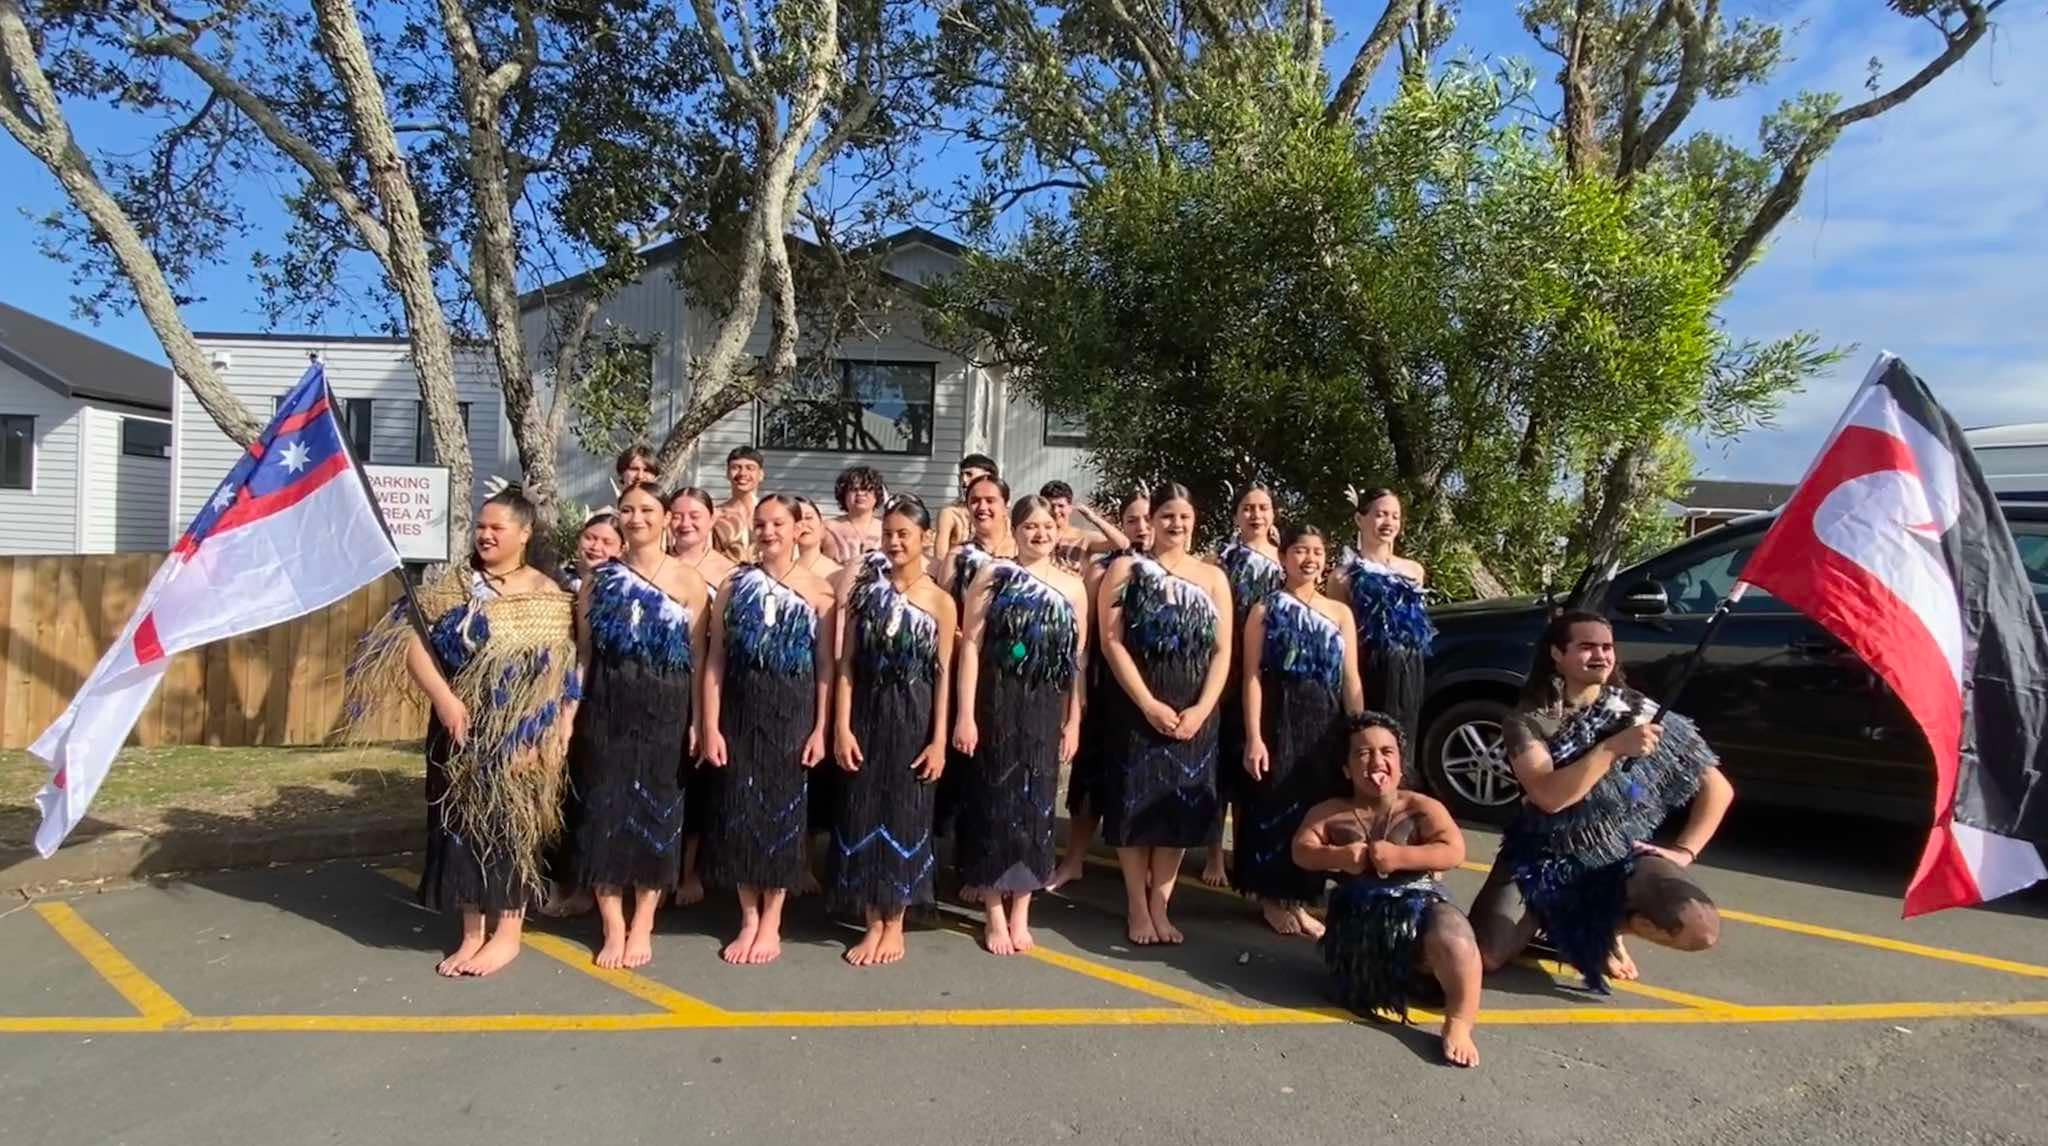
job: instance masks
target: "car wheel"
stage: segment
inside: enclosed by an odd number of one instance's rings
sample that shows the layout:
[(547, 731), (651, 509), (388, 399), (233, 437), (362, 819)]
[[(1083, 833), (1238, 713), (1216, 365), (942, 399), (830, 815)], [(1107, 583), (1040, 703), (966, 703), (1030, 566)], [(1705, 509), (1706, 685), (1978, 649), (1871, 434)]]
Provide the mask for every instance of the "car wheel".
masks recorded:
[(1460, 702), (1443, 711), (1431, 722), (1425, 736), (1421, 761), (1422, 771), (1432, 793), (1444, 801), (1455, 816), (1504, 826), (1514, 815), (1521, 793), (1503, 749), (1503, 726), (1511, 710), (1508, 704), (1486, 698)]

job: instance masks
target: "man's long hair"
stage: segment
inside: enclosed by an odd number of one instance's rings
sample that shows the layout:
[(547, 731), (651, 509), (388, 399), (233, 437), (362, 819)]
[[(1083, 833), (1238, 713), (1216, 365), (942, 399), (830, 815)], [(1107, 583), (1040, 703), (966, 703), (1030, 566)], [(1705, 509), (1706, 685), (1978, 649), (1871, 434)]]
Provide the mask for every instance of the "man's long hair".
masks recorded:
[[(1530, 711), (1555, 711), (1563, 707), (1563, 681), (1552, 654), (1568, 646), (1573, 626), (1583, 623), (1598, 624), (1613, 629), (1609, 619), (1596, 612), (1574, 609), (1561, 611), (1552, 616), (1536, 645), (1533, 661), (1518, 698), (1518, 707)], [(1618, 652), (1607, 683), (1619, 687), (1625, 684)]]

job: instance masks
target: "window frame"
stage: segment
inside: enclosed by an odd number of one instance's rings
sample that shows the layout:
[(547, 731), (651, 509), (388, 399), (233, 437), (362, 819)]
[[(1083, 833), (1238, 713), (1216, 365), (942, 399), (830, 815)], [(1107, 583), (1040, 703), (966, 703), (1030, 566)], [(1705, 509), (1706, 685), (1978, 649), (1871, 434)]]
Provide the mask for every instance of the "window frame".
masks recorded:
[(1049, 409), (1042, 409), (1041, 440), (1042, 446), (1050, 448), (1072, 448), (1085, 449), (1090, 447), (1091, 436), (1084, 427), (1080, 433), (1064, 433), (1056, 431), (1054, 427), (1054, 418), (1062, 416)]
[[(831, 360), (838, 377), (840, 401), (866, 408), (858, 399), (854, 376), (855, 367), (902, 368), (923, 368), (929, 379), (928, 396), (922, 404), (930, 410), (922, 449), (870, 449), (832, 445), (795, 445), (770, 443), (767, 432), (768, 420), (774, 410), (792, 401), (821, 401), (826, 399), (783, 397), (775, 400), (759, 399), (754, 404), (753, 440), (763, 452), (851, 455), (897, 458), (929, 458), (935, 456), (937, 427), (937, 361), (927, 360), (864, 358), (841, 358)], [(912, 407), (921, 403), (905, 403)]]
[(0, 490), (34, 492), (36, 472), (36, 444), (35, 424), (38, 416), (30, 414), (0, 414), (0, 451), (4, 451), (4, 442), (13, 423), (19, 423), (25, 428), (22, 435), (23, 447), (22, 483), (18, 484), (6, 480), (4, 465), (4, 452), (0, 453)]
[[(412, 458), (410, 464), (436, 466), (445, 464), (431, 453), (434, 447), (423, 400), (415, 400)], [(458, 412), (462, 420), (466, 440), (472, 431), (471, 416), (472, 401), (457, 401)]]
[[(1740, 552), (1743, 567), (1763, 539), (1763, 534), (1758, 532), (1731, 539), (1717, 539), (1721, 543), (1698, 545), (1683, 555), (1672, 553), (1637, 568), (1629, 584), (1648, 582), (1665, 589), (1667, 596), (1667, 610), (1664, 616), (1672, 618), (1703, 618), (1712, 615), (1713, 605), (1701, 612), (1690, 608), (1688, 603), (1670, 596), (1668, 580), (1677, 574), (1716, 561), (1723, 561)], [(1732, 610), (1732, 616), (1778, 615), (1796, 613), (1790, 606), (1761, 587), (1753, 584)], [(1740, 570), (1733, 573), (1736, 581), (1740, 580)]]
[[(170, 423), (152, 419), (123, 416), (121, 420), (119, 456), (169, 461), (173, 446)], [(153, 450), (132, 448), (129, 439), (130, 427), (145, 426), (162, 429), (163, 441), (160, 453)]]
[[(334, 395), (333, 400), (341, 404), (334, 411), (349, 450), (358, 462), (372, 462), (373, 431), (375, 399), (368, 397), (349, 397)], [(287, 394), (273, 396), (272, 410), (274, 418)], [(358, 411), (361, 415), (360, 420), (354, 416)]]

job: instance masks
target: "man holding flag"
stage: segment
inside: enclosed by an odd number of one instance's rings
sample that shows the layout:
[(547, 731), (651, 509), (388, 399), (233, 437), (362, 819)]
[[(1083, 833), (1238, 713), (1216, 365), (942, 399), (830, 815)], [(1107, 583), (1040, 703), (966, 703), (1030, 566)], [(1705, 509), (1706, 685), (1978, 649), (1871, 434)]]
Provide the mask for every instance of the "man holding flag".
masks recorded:
[(134, 614), (64, 712), (29, 749), (52, 768), (52, 777), (36, 798), (43, 817), (35, 839), (39, 853), (50, 857), (85, 815), (111, 764), (177, 654), (322, 609), (399, 566), (400, 560), (338, 424), (322, 366), (315, 362), (284, 399), (269, 425), (224, 479), (146, 587)]
[(1742, 577), (1806, 613), (1861, 657), (1899, 697), (1929, 741), (1937, 773), (1935, 824), (1905, 899), (1906, 916), (1983, 902), (2048, 878), (2041, 851), (2048, 830), (2048, 633), (2011, 533), (1959, 427), (1901, 360), (1886, 353), (1877, 360), (1822, 451), (1742, 571)]

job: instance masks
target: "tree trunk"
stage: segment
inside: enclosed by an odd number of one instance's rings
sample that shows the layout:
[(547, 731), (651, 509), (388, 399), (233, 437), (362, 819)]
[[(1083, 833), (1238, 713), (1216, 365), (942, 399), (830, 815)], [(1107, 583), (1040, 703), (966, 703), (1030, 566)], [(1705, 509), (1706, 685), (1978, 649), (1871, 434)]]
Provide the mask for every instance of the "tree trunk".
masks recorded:
[(472, 511), (474, 468), (466, 431), (456, 399), (453, 345), (434, 282), (434, 269), (428, 240), (379, 81), (351, 0), (315, 0), (314, 7), (327, 57), (345, 94), (351, 131), (365, 160), (371, 186), (384, 211), (384, 222), (390, 234), (389, 276), (404, 308), (412, 360), (437, 453), (450, 472), (450, 529), (460, 537), (468, 534)]
[(105, 190), (89, 158), (76, 143), (53, 86), (42, 69), (18, 0), (0, 0), (0, 123), (59, 180), (67, 194), (103, 238), (134, 289), (138, 303), (178, 377), (184, 380), (213, 421), (238, 445), (253, 443), (263, 428), (223, 382), (179, 314), (175, 297), (160, 264), (119, 203)]

